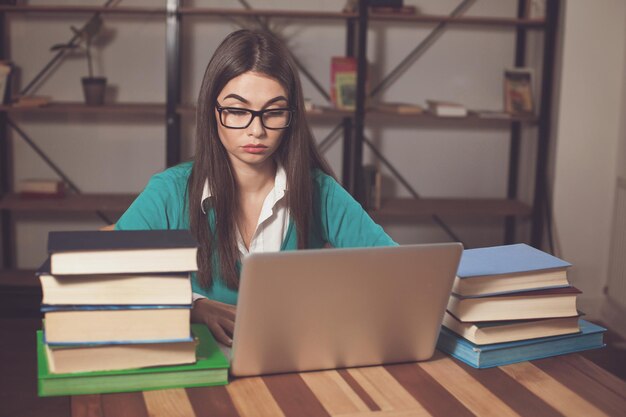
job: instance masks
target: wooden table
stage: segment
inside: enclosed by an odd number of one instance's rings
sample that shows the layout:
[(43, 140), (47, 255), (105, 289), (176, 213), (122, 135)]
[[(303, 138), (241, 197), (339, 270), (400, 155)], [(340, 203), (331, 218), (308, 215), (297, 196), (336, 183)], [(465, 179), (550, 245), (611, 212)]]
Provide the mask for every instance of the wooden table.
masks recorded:
[(575, 354), (481, 370), (471, 368), (437, 351), (432, 361), (418, 363), (235, 379), (228, 386), (164, 390), (117, 394), (72, 396), (72, 416), (130, 417), (225, 416), (331, 416), (356, 417), (374, 416), (385, 417), (426, 416), (533, 416), (626, 416), (626, 383), (579, 355)]

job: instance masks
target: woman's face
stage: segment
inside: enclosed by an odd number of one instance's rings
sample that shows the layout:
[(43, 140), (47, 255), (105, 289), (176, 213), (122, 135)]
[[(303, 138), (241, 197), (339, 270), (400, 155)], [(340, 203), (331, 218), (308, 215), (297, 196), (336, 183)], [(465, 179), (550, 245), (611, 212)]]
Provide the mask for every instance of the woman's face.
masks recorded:
[[(262, 122), (260, 116), (254, 117), (252, 121), (246, 128), (236, 129), (225, 127), (220, 121), (220, 115), (216, 107), (217, 127), (219, 138), (229, 155), (232, 167), (251, 166), (260, 167), (272, 161), (271, 157), (280, 145), (284, 130), (275, 130), (266, 128)], [(253, 110), (258, 111), (285, 108), (289, 107), (286, 91), (278, 81), (264, 74), (253, 72), (247, 72), (230, 80), (219, 94), (217, 100), (219, 106), (232, 108)], [(239, 125), (250, 115), (234, 110), (222, 110), (222, 119), (229, 125)], [(264, 119), (266, 125), (280, 124), (281, 112), (268, 112)]]

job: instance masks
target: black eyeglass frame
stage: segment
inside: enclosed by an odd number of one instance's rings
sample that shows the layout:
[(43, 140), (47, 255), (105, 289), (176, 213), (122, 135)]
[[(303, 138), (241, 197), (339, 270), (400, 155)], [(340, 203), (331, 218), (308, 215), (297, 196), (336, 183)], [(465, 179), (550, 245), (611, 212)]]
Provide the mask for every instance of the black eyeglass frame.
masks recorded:
[[(275, 108), (260, 110), (258, 111), (250, 109), (237, 107), (224, 107), (217, 103), (216, 104), (216, 108), (219, 114), (219, 118), (220, 124), (226, 128), (231, 129), (245, 129), (249, 127), (255, 117), (259, 117), (259, 121), (260, 120), (263, 127), (269, 130), (281, 130), (285, 129), (289, 127), (293, 118), (294, 108)], [(222, 117), (222, 111), (224, 110), (245, 111), (250, 113), (252, 116), (249, 121), (247, 125), (240, 127), (234, 127), (228, 126), (223, 122)], [(265, 125), (263, 118), (263, 114), (274, 111), (288, 111), (289, 117), (286, 126), (278, 128), (269, 127)]]

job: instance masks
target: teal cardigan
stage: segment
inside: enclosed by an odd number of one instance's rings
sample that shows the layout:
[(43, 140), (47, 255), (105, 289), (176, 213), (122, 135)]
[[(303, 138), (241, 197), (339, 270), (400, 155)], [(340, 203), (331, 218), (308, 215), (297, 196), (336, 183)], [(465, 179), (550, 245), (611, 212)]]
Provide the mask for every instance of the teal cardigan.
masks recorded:
[[(336, 248), (398, 245), (368, 216), (359, 203), (330, 176), (316, 170), (313, 176), (315, 186), (314, 201), (314, 220), (309, 239), (309, 248), (321, 248), (328, 244)], [(143, 191), (116, 223), (115, 230), (178, 229), (189, 229), (189, 219), (187, 185), (193, 163), (186, 162), (166, 170), (153, 176)], [(224, 303), (237, 304), (237, 291), (227, 288), (216, 273), (210, 289), (200, 287), (193, 273), (192, 284), (194, 292)], [(291, 219), (280, 251), (297, 250), (297, 237), (295, 227)], [(212, 226), (213, 213), (210, 209), (206, 218)]]

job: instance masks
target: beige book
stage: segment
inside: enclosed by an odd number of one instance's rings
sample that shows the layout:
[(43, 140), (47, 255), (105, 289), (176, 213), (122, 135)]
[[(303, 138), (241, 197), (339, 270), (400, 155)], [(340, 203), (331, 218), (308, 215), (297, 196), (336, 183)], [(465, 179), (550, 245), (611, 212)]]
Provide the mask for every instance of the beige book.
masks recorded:
[(46, 343), (56, 343), (61, 344), (80, 343), (135, 342), (178, 341), (190, 339), (190, 308), (121, 308), (119, 309), (85, 309), (45, 311), (45, 335)]
[(478, 345), (499, 343), (553, 336), (579, 332), (578, 316), (559, 318), (551, 318), (532, 320), (498, 321), (494, 322), (462, 322), (446, 311), (443, 321), (443, 325), (454, 332), (468, 340)]
[(158, 343), (97, 345), (73, 346), (51, 346), (44, 344), (50, 373), (70, 373), (118, 370), (140, 368), (157, 366), (174, 365), (194, 363), (196, 359), (195, 351), (196, 345), (194, 341)]
[(577, 315), (576, 298), (580, 291), (573, 287), (567, 287), (533, 291), (528, 291), (479, 297), (469, 297), (452, 294), (449, 299), (447, 310), (461, 321), (466, 322), (532, 319), (552, 317), (569, 317)]

